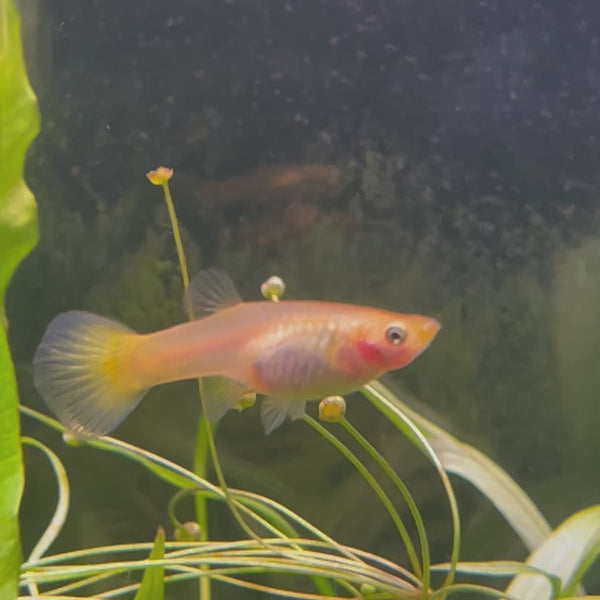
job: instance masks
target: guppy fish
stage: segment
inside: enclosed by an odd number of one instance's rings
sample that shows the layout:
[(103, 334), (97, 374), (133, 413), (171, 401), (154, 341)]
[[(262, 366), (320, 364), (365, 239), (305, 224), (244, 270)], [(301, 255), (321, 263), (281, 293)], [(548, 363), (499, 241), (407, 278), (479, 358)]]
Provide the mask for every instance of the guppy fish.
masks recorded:
[(425, 350), (440, 329), (440, 324), (433, 318), (389, 312), (384, 310), (348, 304), (313, 301), (243, 302), (228, 275), (215, 269), (200, 272), (190, 283), (187, 299), (197, 320), (149, 334), (138, 334), (121, 323), (83, 311), (60, 313), (49, 325), (34, 356), (33, 375), (36, 388), (52, 410), (74, 435), (95, 436), (110, 432), (134, 409), (149, 389), (156, 385), (179, 380), (202, 378), (206, 418), (211, 421), (219, 420), (230, 408), (239, 408), (241, 400), (254, 392), (265, 395), (261, 405), (261, 419), (268, 434), (287, 418), (296, 419), (304, 414), (306, 401), (354, 391), (389, 370), (404, 367)]

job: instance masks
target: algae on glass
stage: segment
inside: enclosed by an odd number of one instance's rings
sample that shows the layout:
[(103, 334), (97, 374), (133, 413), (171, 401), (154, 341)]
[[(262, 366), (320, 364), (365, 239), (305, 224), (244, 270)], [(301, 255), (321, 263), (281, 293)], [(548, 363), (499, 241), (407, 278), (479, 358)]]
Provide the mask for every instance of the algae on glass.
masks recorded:
[(38, 131), (38, 116), (35, 97), (28, 83), (23, 61), (17, 11), (10, 0), (0, 0), (0, 162), (1, 167), (0, 186), (0, 411), (0, 552), (0, 598), (10, 598), (16, 595), (20, 558), (18, 511), (23, 485), (23, 475), (17, 406), (17, 392), (12, 363), (7, 344), (6, 333), (8, 324), (3, 310), (5, 291), (14, 269), (35, 244), (37, 239), (35, 199), (23, 180), (23, 163), (26, 150)]

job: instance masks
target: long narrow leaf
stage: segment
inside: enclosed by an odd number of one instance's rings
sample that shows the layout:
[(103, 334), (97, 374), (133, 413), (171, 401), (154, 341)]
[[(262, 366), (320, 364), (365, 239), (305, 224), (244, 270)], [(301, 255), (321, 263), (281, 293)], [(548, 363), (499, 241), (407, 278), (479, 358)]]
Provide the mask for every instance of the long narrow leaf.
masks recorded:
[(38, 130), (38, 119), (34, 95), (28, 83), (23, 63), (18, 16), (10, 0), (0, 0), (0, 229), (0, 491), (0, 598), (16, 597), (20, 558), (20, 548), (17, 516), (23, 485), (23, 477), (17, 406), (17, 393), (12, 364), (6, 340), (6, 320), (3, 307), (6, 287), (15, 268), (34, 245), (37, 239), (34, 199), (22, 178), (24, 156), (28, 146)]
[[(483, 561), (481, 562), (459, 562), (456, 566), (457, 573), (478, 575), (488, 577), (504, 577), (518, 575), (532, 575), (546, 579), (552, 589), (553, 597), (558, 597), (561, 589), (561, 579), (557, 576), (543, 571), (531, 565), (513, 561)], [(448, 562), (431, 566), (432, 571), (443, 571), (448, 570), (451, 566)]]
[[(149, 566), (145, 569), (141, 584), (135, 596), (135, 600), (163, 600), (164, 594), (164, 564), (154, 566)], [(150, 560), (162, 560), (164, 557), (164, 550), (165, 536), (163, 528), (159, 526), (152, 550), (149, 557)]]
[(46, 529), (29, 555), (28, 562), (38, 560), (48, 549), (58, 536), (66, 520), (68, 512), (70, 500), (70, 491), (67, 474), (63, 465), (57, 455), (39, 441), (28, 437), (23, 437), (22, 441), (24, 445), (28, 445), (36, 448), (43, 452), (49, 461), (52, 467), (56, 477), (58, 492), (57, 504), (52, 518)]
[[(526, 564), (561, 578), (562, 583), (561, 595), (570, 596), (576, 593), (581, 577), (600, 553), (600, 505), (595, 505), (571, 516), (535, 551), (531, 554)], [(516, 577), (508, 588), (506, 593), (520, 600), (543, 600), (551, 598), (547, 580), (539, 576), (522, 574)]]
[(551, 533), (550, 526), (532, 501), (510, 476), (494, 462), (477, 449), (458, 440), (411, 409), (381, 383), (374, 382), (365, 388), (365, 394), (378, 407), (377, 400), (373, 400), (373, 393), (386, 399), (414, 421), (435, 451), (445, 470), (466, 479), (491, 501), (521, 539), (527, 548), (532, 551), (540, 545)]

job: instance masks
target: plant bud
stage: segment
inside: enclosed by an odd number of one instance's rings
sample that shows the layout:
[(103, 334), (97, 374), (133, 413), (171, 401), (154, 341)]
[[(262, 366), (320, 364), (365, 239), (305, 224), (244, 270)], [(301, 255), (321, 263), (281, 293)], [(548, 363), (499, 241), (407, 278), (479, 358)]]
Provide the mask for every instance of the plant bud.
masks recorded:
[(360, 587), (360, 591), (361, 595), (366, 596), (372, 595), (376, 593), (377, 589), (373, 585), (369, 584), (362, 584)]
[(330, 396), (320, 400), (318, 413), (320, 421), (336, 422), (341, 420), (345, 417), (346, 404), (344, 398), (340, 396)]
[(64, 431), (63, 436), (63, 442), (67, 445), (74, 447), (81, 446), (85, 444), (85, 438), (79, 437), (72, 432), (68, 431)]
[(261, 293), (265, 299), (271, 300), (278, 303), (280, 297), (284, 294), (285, 290), (285, 283), (280, 277), (276, 276), (270, 276), (266, 281), (261, 284), (260, 289)]
[(173, 169), (168, 168), (164, 167), (158, 167), (157, 169), (150, 171), (146, 174), (147, 179), (154, 185), (163, 185), (169, 180), (170, 180), (173, 174)]
[(180, 526), (175, 529), (174, 535), (176, 540), (181, 542), (188, 541), (201, 541), (201, 529), (197, 522), (189, 521), (184, 523)]

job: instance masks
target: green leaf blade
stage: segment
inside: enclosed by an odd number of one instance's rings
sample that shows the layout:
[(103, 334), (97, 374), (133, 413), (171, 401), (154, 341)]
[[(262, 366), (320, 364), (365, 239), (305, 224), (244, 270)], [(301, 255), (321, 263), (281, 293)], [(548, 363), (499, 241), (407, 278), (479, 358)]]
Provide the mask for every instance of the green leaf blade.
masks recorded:
[(5, 289), (9, 279), (18, 264), (33, 247), (37, 240), (36, 210), (34, 198), (23, 179), (23, 163), (28, 146), (39, 130), (39, 117), (35, 96), (29, 84), (23, 60), (18, 13), (10, 0), (0, 0), (0, 87), (0, 162), (2, 169), (0, 180), (0, 259), (0, 297), (3, 298)]
[(38, 131), (39, 121), (35, 97), (29, 85), (23, 61), (18, 14), (10, 0), (0, 0), (0, 113), (0, 363), (0, 491), (0, 598), (16, 598), (20, 561), (20, 549), (18, 520), (18, 510), (23, 487), (23, 475), (17, 402), (17, 392), (13, 368), (6, 337), (3, 303), (6, 288), (15, 268), (37, 242), (36, 208), (33, 196), (23, 180), (23, 162), (29, 144)]
[[(156, 566), (149, 566), (145, 569), (140, 588), (139, 588), (134, 600), (163, 600), (164, 596), (164, 565), (158, 565)], [(155, 538), (153, 547), (149, 557), (150, 560), (162, 560), (164, 557), (164, 552), (165, 536), (163, 528), (159, 527)]]
[[(445, 471), (459, 476), (469, 482), (490, 500), (530, 551), (538, 547), (551, 533), (551, 528), (541, 513), (526, 493), (506, 472), (493, 461), (474, 447), (460, 441), (410, 408), (382, 384), (376, 381), (365, 387), (363, 392), (373, 404), (394, 422), (394, 416), (386, 408), (386, 403), (402, 412), (416, 424), (435, 452)], [(409, 440), (416, 444), (421, 449), (421, 445), (409, 436)]]
[[(526, 564), (558, 577), (562, 582), (561, 596), (571, 596), (575, 594), (583, 574), (600, 554), (600, 505), (596, 505), (574, 514), (561, 524), (544, 543), (531, 554)], [(530, 575), (518, 575), (507, 589), (506, 593), (521, 600), (543, 600), (551, 597), (547, 582), (538, 576)]]

